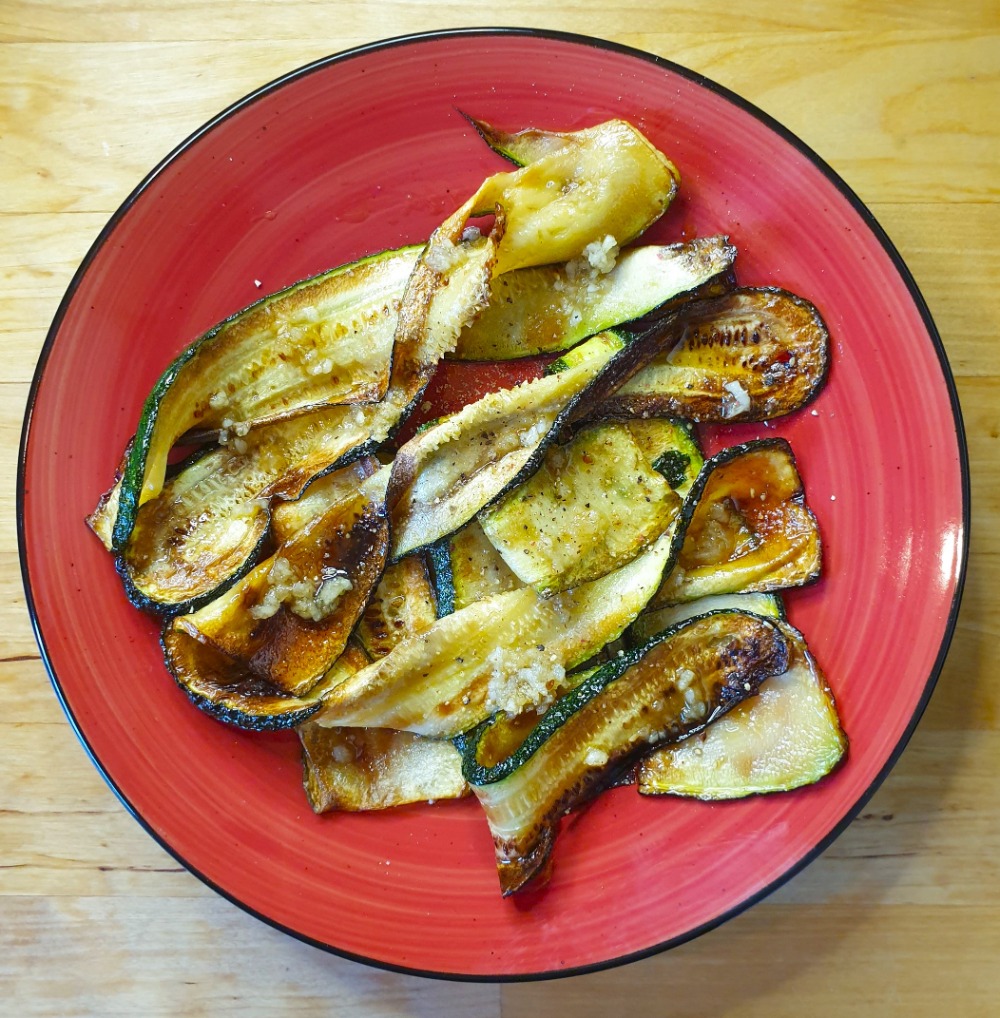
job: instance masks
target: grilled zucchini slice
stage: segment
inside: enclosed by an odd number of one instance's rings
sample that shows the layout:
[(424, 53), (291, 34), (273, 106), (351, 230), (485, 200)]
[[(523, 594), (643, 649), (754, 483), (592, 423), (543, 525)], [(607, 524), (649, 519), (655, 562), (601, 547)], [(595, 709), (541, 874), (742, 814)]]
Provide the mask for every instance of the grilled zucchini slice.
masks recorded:
[(653, 469), (626, 426), (612, 422), (582, 429), (566, 446), (550, 446), (538, 471), (497, 504), (479, 513), (483, 531), (517, 578), (544, 596), (602, 576), (630, 561), (669, 526), (678, 513), (682, 502), (661, 474)]
[(775, 590), (807, 584), (819, 576), (821, 567), (821, 543), (817, 521), (808, 506), (790, 445), (784, 439), (774, 438), (730, 447), (707, 460), (682, 509), (681, 516), (687, 519), (683, 544), (674, 567), (651, 604), (651, 608), (718, 594)]
[(463, 770), (484, 809), (493, 835), (499, 877), (504, 896), (514, 893), (539, 872), (550, 852), (560, 816), (610, 785), (651, 747), (677, 740), (699, 730), (754, 693), (765, 678), (785, 671), (788, 659), (787, 643), (777, 627), (764, 619), (736, 612), (721, 612), (682, 623), (598, 669), (549, 708), (514, 754), (487, 768), (477, 756), (478, 738), (466, 740)]
[(719, 296), (690, 302), (675, 310), (671, 324), (680, 340), (614, 393), (600, 410), (604, 414), (675, 416), (702, 422), (723, 423), (770, 420), (802, 408), (820, 391), (827, 377), (829, 362), (829, 333), (823, 320), (813, 304), (787, 291), (770, 288), (744, 288)]
[(777, 623), (789, 647), (788, 667), (782, 674), (766, 679), (755, 697), (740, 704), (712, 726), (680, 742), (656, 751), (640, 763), (637, 788), (644, 795), (668, 794), (710, 800), (736, 799), (752, 795), (792, 790), (819, 781), (839, 765), (847, 752), (848, 742), (839, 721), (835, 701), (824, 676), (799, 632), (785, 622)]
[(645, 246), (621, 252), (609, 268), (614, 253), (601, 249), (593, 253), (596, 266), (583, 258), (559, 265), (547, 265), (501, 274), (492, 280), (490, 302), (478, 319), (461, 332), (453, 357), (466, 360), (501, 360), (564, 351), (588, 337), (642, 317), (671, 300), (696, 291), (730, 271), (737, 252), (726, 237), (715, 236), (663, 247)]

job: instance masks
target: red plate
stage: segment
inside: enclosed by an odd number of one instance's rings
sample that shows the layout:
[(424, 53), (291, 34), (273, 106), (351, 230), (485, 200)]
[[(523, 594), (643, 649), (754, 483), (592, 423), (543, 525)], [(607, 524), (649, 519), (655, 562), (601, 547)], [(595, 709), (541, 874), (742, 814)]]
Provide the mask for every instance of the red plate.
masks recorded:
[[(572, 973), (633, 959), (700, 934), (761, 898), (814, 857), (847, 825), (899, 755), (928, 699), (954, 627), (966, 557), (968, 473), (959, 410), (943, 349), (910, 274), (870, 214), (831, 169), (765, 114), (698, 75), (634, 50), (579, 37), (516, 31), (460, 31), (396, 40), (351, 51), (298, 70), (236, 104), (189, 139), (144, 180), (103, 231), (70, 286), (45, 344), (34, 382), (23, 439), (19, 520), (23, 573), (42, 652), (68, 716), (105, 778), (148, 831), (198, 876), (245, 909), (309, 942), (385, 967), (464, 978), (519, 978)], [(474, 801), (405, 808), (380, 814), (314, 817), (303, 799), (295, 735), (256, 736), (229, 729), (194, 710), (164, 671), (154, 622), (128, 606), (110, 559), (82, 522), (110, 480), (147, 391), (172, 356), (208, 326), (268, 291), (369, 252), (419, 241), (501, 163), (456, 111), (461, 109), (509, 129), (532, 125), (567, 130), (622, 116), (640, 127), (681, 168), (682, 195), (652, 234), (659, 241), (726, 231), (738, 246), (741, 282), (782, 285), (815, 301), (830, 324), (835, 357), (829, 383), (813, 407), (776, 424), (715, 431), (712, 447), (763, 434), (783, 434), (793, 443), (827, 548), (824, 580), (787, 598), (792, 621), (806, 633), (837, 694), (852, 750), (845, 766), (819, 786), (796, 793), (728, 804), (641, 800), (632, 789), (616, 789), (564, 825), (548, 889), (517, 900), (500, 900), (487, 827)]]

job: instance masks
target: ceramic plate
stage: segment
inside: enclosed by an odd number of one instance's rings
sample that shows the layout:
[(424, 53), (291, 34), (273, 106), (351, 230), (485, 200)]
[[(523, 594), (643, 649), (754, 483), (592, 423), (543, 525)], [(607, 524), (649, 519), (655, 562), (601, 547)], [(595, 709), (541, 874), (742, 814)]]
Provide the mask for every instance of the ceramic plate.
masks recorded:
[[(158, 841), (204, 881), (255, 915), (309, 942), (379, 966), (463, 978), (504, 979), (575, 973), (637, 958), (701, 934), (764, 896), (820, 852), (849, 822), (899, 755), (929, 697), (955, 622), (966, 552), (967, 470), (958, 406), (943, 349), (912, 278), (871, 215), (831, 169), (767, 115), (699, 75), (635, 50), (580, 37), (519, 31), (460, 31), (394, 40), (341, 54), (293, 72), (237, 103), (187, 140), (143, 181), (105, 228), (74, 278), (49, 334), (37, 369), (23, 440), (19, 518), (23, 572), (39, 639), (58, 697), (96, 764), (125, 804)], [(409, 807), (373, 815), (312, 815), (303, 796), (294, 734), (251, 735), (225, 727), (193, 709), (163, 668), (156, 622), (129, 607), (109, 557), (83, 523), (111, 479), (146, 392), (173, 355), (207, 327), (268, 291), (370, 252), (420, 241), (490, 173), (505, 167), (461, 117), (459, 109), (508, 129), (532, 125), (568, 131), (618, 116), (633, 122), (678, 165), (682, 195), (648, 237), (663, 242), (723, 231), (737, 244), (740, 282), (785, 286), (818, 304), (834, 338), (830, 382), (811, 408), (768, 426), (715, 429), (711, 449), (759, 435), (784, 435), (796, 452), (827, 550), (823, 580), (788, 596), (789, 618), (805, 632), (837, 695), (851, 747), (846, 765), (816, 788), (728, 804), (642, 799), (630, 788), (615, 789), (563, 825), (548, 887), (515, 900), (500, 899), (487, 827), (475, 801)], [(438, 383), (435, 397), (442, 405), (455, 395)], [(503, 379), (494, 373), (473, 381), (489, 388)]]

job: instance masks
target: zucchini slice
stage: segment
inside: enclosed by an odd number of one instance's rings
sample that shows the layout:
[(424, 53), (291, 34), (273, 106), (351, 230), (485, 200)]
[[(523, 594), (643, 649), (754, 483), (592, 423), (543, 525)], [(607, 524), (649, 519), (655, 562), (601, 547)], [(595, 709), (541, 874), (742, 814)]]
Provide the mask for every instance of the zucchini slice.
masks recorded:
[(437, 621), (422, 634), (402, 640), (389, 655), (357, 673), (332, 690), (316, 720), (324, 725), (353, 727), (388, 727), (446, 739), (469, 729), (500, 708), (512, 713), (525, 706), (546, 703), (569, 669), (581, 664), (623, 632), (651, 599), (675, 550), (675, 535), (668, 531), (637, 559), (609, 575), (550, 598), (541, 598), (530, 588), (509, 591), (476, 602)]
[(410, 733), (381, 729), (326, 728), (308, 721), (297, 729), (303, 747), (304, 783), (307, 797), (314, 812), (378, 810), (410, 803), (460, 798), (469, 794), (469, 788), (462, 774), (461, 755), (451, 742), (427, 739)]
[(778, 593), (735, 593), (726, 595), (707, 596), (696, 600), (649, 611), (642, 614), (629, 629), (628, 636), (633, 645), (642, 643), (663, 630), (691, 618), (721, 610), (735, 610), (784, 621), (786, 617), (783, 603)]
[(449, 542), (449, 561), (454, 593), (454, 609), (458, 610), (492, 595), (517, 589), (523, 585), (496, 550), (485, 534), (478, 520), (474, 520), (452, 536)]
[(669, 794), (709, 800), (735, 799), (750, 795), (786, 791), (812, 784), (826, 776), (844, 759), (849, 743), (840, 723), (834, 699), (823, 674), (798, 631), (786, 623), (778, 623), (791, 652), (786, 672), (768, 679), (761, 685), (757, 696), (740, 704), (709, 728), (678, 743), (658, 750), (642, 761), (638, 771), (638, 790), (645, 795)]
[(691, 490), (704, 462), (704, 457), (690, 423), (661, 418), (627, 420), (626, 426), (652, 467), (662, 475), (681, 498), (685, 498)]
[(247, 675), (293, 695), (307, 694), (340, 656), (382, 573), (388, 549), (388, 525), (383, 506), (357, 491), (350, 500), (334, 503), (227, 592), (192, 614), (176, 617), (170, 626), (210, 645), (246, 667)]
[(718, 594), (776, 590), (805, 584), (819, 577), (821, 566), (821, 544), (817, 520), (807, 505), (802, 484), (789, 443), (779, 437), (730, 447), (707, 460), (680, 513), (687, 518), (683, 544), (674, 566), (651, 604), (651, 608)]
[(597, 670), (553, 705), (512, 755), (487, 768), (477, 757), (477, 738), (467, 739), (464, 754), (464, 772), (486, 813), (493, 836), (501, 888), (505, 896), (517, 891), (541, 869), (551, 850), (560, 817), (611, 784), (653, 746), (672, 742), (700, 730), (756, 691), (765, 678), (785, 671), (788, 660), (787, 643), (775, 624), (758, 617), (735, 612), (720, 612), (675, 626)]
[(681, 417), (700, 422), (724, 423), (769, 420), (802, 408), (821, 390), (829, 368), (829, 333), (814, 305), (789, 292), (771, 288), (744, 288), (721, 296), (688, 302), (676, 309), (670, 319), (680, 341), (656, 358), (607, 400), (600, 413)]
[(488, 178), (467, 205), (468, 213), (493, 211), (498, 205), (504, 208), (510, 227), (500, 247), (497, 275), (521, 267), (569, 261), (580, 256), (595, 256), (587, 247), (625, 246), (661, 216), (676, 193), (680, 177), (675, 167), (633, 126), (621, 120), (611, 120), (583, 130), (567, 133), (531, 130), (510, 136), (479, 121), (474, 124), (490, 145), (498, 150), (528, 155), (530, 138), (530, 159), (517, 159), (522, 168)]
[(248, 434), (243, 454), (231, 446), (219, 447), (193, 459), (166, 482), (160, 496), (141, 506), (130, 539), (117, 561), (129, 598), (141, 609), (170, 615), (195, 610), (220, 594), (248, 571), (263, 550), (271, 514), (270, 498), (296, 499), (312, 478), (332, 466), (352, 444), (365, 440), (372, 407), (333, 407), (261, 427)]
[(461, 528), (484, 506), (534, 472), (545, 450), (563, 427), (592, 382), (602, 374), (625, 344), (620, 339), (610, 344), (603, 338), (587, 343), (588, 351), (579, 364), (562, 372), (490, 394), (418, 434), (400, 448), (393, 462), (388, 498), (393, 527), (393, 555), (394, 559), (427, 545)]
[(663, 247), (647, 246), (621, 252), (610, 269), (611, 252), (593, 252), (596, 266), (583, 257), (560, 265), (546, 265), (507, 273), (493, 278), (489, 303), (478, 319), (461, 332), (453, 357), (466, 360), (501, 360), (563, 351), (590, 336), (644, 316), (670, 300), (695, 291), (729, 271), (737, 253), (726, 237), (716, 236)]
[(405, 637), (421, 633), (432, 625), (438, 617), (436, 601), (427, 566), (421, 555), (411, 555), (386, 568), (371, 599), (357, 624), (356, 636), (369, 655), (374, 659), (384, 657)]
[(655, 471), (625, 425), (611, 422), (584, 428), (566, 446), (550, 446), (537, 472), (496, 504), (478, 514), (483, 531), (517, 578), (545, 596), (604, 575), (630, 561), (667, 528), (678, 513), (682, 502), (662, 475)]
[(298, 283), (265, 298), (216, 325), (186, 349), (163, 373), (146, 399), (124, 469), (114, 527), (113, 546), (120, 549), (129, 536), (137, 508), (161, 492), (170, 451), (179, 438), (190, 430), (231, 432), (239, 439), (253, 426), (324, 405), (378, 401), (387, 389), (399, 298), (416, 262), (420, 247), (410, 247), (374, 255)]

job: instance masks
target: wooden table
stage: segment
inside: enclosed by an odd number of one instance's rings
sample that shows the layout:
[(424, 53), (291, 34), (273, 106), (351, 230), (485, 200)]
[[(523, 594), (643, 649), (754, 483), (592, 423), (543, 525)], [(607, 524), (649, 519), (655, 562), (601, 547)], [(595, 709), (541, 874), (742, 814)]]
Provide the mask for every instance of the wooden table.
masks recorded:
[[(716, 7), (675, 0), (474, 4), (319, 2), (8, 0), (0, 6), (0, 303), (4, 350), (0, 373), (2, 540), (0, 552), (0, 1011), (4, 1015), (368, 1014), (373, 1015), (605, 1015), (628, 1002), (634, 1013), (687, 1015), (994, 1014), (1000, 992), (1000, 765), (999, 616), (988, 599), (1000, 583), (999, 397), (1000, 229), (1000, 9), (995, 2), (818, 0), (807, 5), (742, 0)], [(824, 855), (774, 896), (711, 934), (667, 954), (611, 972), (544, 984), (496, 986), (450, 984), (384, 973), (330, 956), (270, 929), (212, 893), (156, 845), (124, 811), (86, 757), (57, 704), (37, 653), (21, 590), (13, 519), (17, 444), (29, 381), (48, 325), (77, 264), (110, 214), (148, 169), (205, 119), (261, 83), (310, 60), (381, 36), (485, 22), (573, 30), (641, 47), (701, 71), (762, 107), (820, 152), (866, 201), (909, 263), (938, 323), (958, 382), (971, 454), (974, 533), (965, 597), (952, 648), (929, 710), (900, 762), (865, 811)]]

